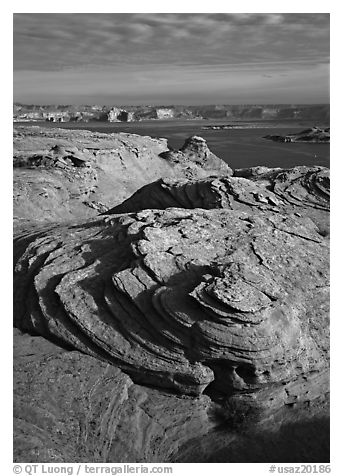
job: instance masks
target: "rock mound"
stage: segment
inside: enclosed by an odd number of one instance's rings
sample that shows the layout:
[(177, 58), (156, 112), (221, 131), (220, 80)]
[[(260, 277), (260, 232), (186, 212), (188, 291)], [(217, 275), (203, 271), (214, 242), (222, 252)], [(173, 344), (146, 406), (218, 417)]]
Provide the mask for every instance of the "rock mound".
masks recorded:
[(205, 139), (198, 136), (190, 136), (185, 142), (179, 151), (173, 151), (171, 150), (161, 153), (160, 156), (169, 162), (176, 165), (185, 167), (187, 171), (185, 176), (188, 178), (205, 176), (204, 173), (197, 173), (199, 168), (208, 173), (206, 175), (232, 175), (232, 169), (223, 161), (212, 153), (208, 147)]
[[(182, 446), (194, 435), (200, 438), (216, 426), (210, 419), (211, 400), (206, 395), (196, 399), (171, 395), (133, 384), (132, 380), (115, 366), (76, 351), (68, 351), (40, 337), (33, 337), (15, 330), (14, 341), (14, 369), (15, 375), (14, 398), (14, 462), (46, 462), (59, 463), (82, 462), (102, 463), (109, 462), (159, 462), (170, 461)], [(225, 446), (224, 441), (219, 447)]]
[(317, 226), (320, 233), (324, 236), (329, 236), (329, 227), (330, 187), (329, 170), (323, 167), (298, 167), (291, 169), (269, 169), (265, 167), (257, 167), (249, 169), (236, 169), (232, 177), (211, 177), (200, 180), (183, 180), (161, 179), (145, 186), (120, 205), (104, 213), (117, 214), (135, 212), (144, 209), (165, 209), (171, 207), (176, 207), (188, 209), (199, 208), (209, 209), (222, 208), (244, 211), (250, 213), (253, 209), (256, 214), (264, 211), (277, 212), (289, 215), (295, 215), (299, 218), (310, 218)]
[(250, 210), (250, 206), (274, 207), (281, 202), (273, 193), (253, 182), (244, 178), (226, 177), (211, 177), (200, 180), (181, 180), (161, 179), (151, 184), (147, 185), (138, 191), (131, 197), (118, 206), (111, 209), (106, 213), (112, 214), (115, 213), (127, 213), (137, 211), (144, 209), (163, 209), (171, 207), (177, 207), (189, 209), (198, 208), (210, 209), (217, 208), (224, 208)]
[[(328, 302), (328, 245), (311, 220), (263, 212), (259, 215), (226, 209), (216, 210), (183, 210), (173, 208), (163, 211), (145, 211), (137, 214), (114, 217), (109, 216), (81, 225), (60, 227), (33, 237), (29, 245), (27, 236), (17, 241), (18, 257), (14, 284), (15, 294), (15, 325), (21, 329), (55, 339), (88, 354), (111, 362), (127, 372), (135, 382), (173, 389), (186, 394), (200, 395), (209, 385), (228, 398), (253, 398), (260, 395), (264, 405), (277, 407), (290, 402), (288, 386), (279, 387), (300, 380), (295, 386), (296, 399), (311, 398), (322, 386), (311, 387), (311, 379), (324, 375), (327, 368), (328, 327), (326, 306)], [(265, 401), (265, 391), (274, 398)]]

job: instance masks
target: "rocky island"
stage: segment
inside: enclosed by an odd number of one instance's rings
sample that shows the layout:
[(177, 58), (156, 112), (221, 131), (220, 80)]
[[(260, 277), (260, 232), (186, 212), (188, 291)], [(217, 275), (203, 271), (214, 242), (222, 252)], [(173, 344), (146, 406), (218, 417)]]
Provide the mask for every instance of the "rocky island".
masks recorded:
[(330, 143), (330, 128), (325, 128), (325, 129), (317, 127), (311, 127), (313, 128), (306, 129), (298, 133), (294, 133), (288, 134), (284, 136), (278, 135), (270, 135), (264, 136), (264, 138), (270, 140), (278, 142), (284, 142), (288, 143), (293, 142), (321, 143)]
[(114, 134), (17, 126), (14, 132), (14, 461), (23, 462), (329, 462), (329, 170), (319, 166), (286, 169), (261, 167), (234, 170), (211, 152), (202, 137), (189, 137), (179, 151), (169, 149), (167, 140), (122, 133)]

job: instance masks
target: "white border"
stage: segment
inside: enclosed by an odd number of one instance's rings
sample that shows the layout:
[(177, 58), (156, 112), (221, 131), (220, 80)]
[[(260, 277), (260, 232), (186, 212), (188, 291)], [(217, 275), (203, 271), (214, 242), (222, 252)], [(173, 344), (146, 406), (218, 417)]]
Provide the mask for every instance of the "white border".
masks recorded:
[[(332, 434), (331, 449), (332, 475), (343, 469), (342, 460), (340, 415), (342, 414), (341, 389), (342, 376), (340, 347), (343, 334), (342, 329), (343, 312), (339, 298), (341, 293), (342, 245), (343, 232), (341, 222), (343, 218), (341, 193), (343, 146), (340, 142), (342, 117), (341, 90), (343, 86), (342, 69), (343, 60), (341, 53), (343, 20), (339, 1), (301, 1), (287, 0), (283, 2), (262, 1), (216, 2), (181, 1), (175, 0), (169, 4), (155, 1), (132, 1), (118, 2), (99, 0), (95, 2), (81, 2), (61, 0), (57, 2), (29, 1), (17, 1), (2, 3), (0, 19), (2, 57), (4, 65), (2, 69), (1, 134), (2, 139), (1, 202), (2, 221), (1, 248), (3, 266), (1, 276), (2, 308), (2, 343), (1, 347), (2, 377), (2, 423), (0, 457), (5, 474), (12, 474), (12, 366), (10, 365), (12, 352), (12, 286), (8, 276), (12, 271), (12, 161), (11, 157), (12, 145), (12, 101), (13, 83), (12, 40), (13, 36), (12, 17), (13, 13), (43, 12), (48, 13), (78, 13), (84, 12), (105, 13), (110, 12), (127, 13), (136, 12), (159, 13), (213, 12), (238, 13), (331, 13), (331, 78), (330, 82), (332, 135), (331, 148), (331, 167), (335, 171), (332, 175), (333, 193), (331, 218), (332, 224), (331, 253), (332, 258), (331, 285), (332, 296), (331, 303), (331, 330), (332, 362), (331, 385), (333, 395), (332, 402)], [(267, 474), (267, 464), (240, 464), (192, 465), (182, 465), (174, 474), (188, 474), (193, 471), (199, 474), (215, 470), (217, 474)]]

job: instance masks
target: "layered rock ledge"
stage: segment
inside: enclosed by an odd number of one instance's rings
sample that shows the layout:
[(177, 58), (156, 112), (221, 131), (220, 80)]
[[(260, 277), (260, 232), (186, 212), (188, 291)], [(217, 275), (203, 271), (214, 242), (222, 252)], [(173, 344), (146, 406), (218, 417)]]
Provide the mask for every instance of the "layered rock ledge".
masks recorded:
[(289, 169), (270, 169), (266, 167), (256, 167), (248, 169), (236, 169), (232, 176), (220, 176), (194, 180), (161, 179), (145, 186), (139, 190), (131, 197), (116, 207), (111, 209), (106, 213), (126, 213), (151, 208), (164, 209), (169, 207), (192, 208), (226, 208), (245, 211), (254, 210), (261, 210), (286, 213), (301, 213), (310, 216), (316, 221), (320, 220), (327, 221), (329, 208), (330, 190), (329, 170), (324, 167), (309, 167), (302, 166)]
[(293, 142), (321, 143), (330, 143), (330, 128), (323, 129), (318, 127), (311, 127), (313, 128), (306, 129), (298, 133), (291, 133), (284, 136), (280, 135), (270, 135), (264, 136), (264, 138), (270, 140), (278, 142), (284, 142), (288, 143)]
[[(57, 339), (82, 351), (117, 364), (139, 382), (175, 389), (188, 394), (200, 394), (212, 381), (222, 388), (221, 376), (216, 382), (217, 364), (223, 370), (227, 394), (235, 389), (259, 389), (326, 368), (327, 326), (323, 313), (318, 314), (327, 301), (328, 282), (323, 279), (327, 274), (327, 244), (312, 221), (276, 214), (256, 214), (227, 210), (186, 210), (171, 208), (164, 211), (150, 210), (120, 217), (108, 216), (85, 224), (54, 228), (33, 238), (29, 245), (24, 237), (25, 247), (16, 264), (15, 287), (15, 324), (21, 329)], [(17, 238), (16, 248), (21, 247), (21, 239)]]
[[(14, 131), (14, 151), (13, 155), (14, 175), (14, 218), (16, 226), (29, 226), (33, 223), (61, 222), (69, 219), (93, 217), (120, 203), (144, 185), (162, 177), (172, 177), (177, 180), (187, 178), (203, 178), (211, 175), (226, 174), (231, 175), (232, 171), (227, 164), (210, 152), (205, 141), (194, 136), (190, 137), (180, 152), (170, 151), (166, 139), (155, 139), (150, 137), (124, 133), (112, 134), (96, 133), (84, 130), (46, 129), (37, 126), (31, 127), (17, 126)], [(176, 160), (172, 159), (175, 155), (180, 157)]]
[[(270, 169), (262, 167), (232, 171), (209, 153), (203, 141), (193, 137), (179, 152), (169, 151), (156, 156), (157, 164), (161, 159), (184, 174), (181, 178), (162, 178), (144, 187), (121, 204), (94, 218), (69, 220), (55, 224), (33, 220), (31, 229), (19, 227), (15, 236), (14, 315), (15, 333), (16, 461), (92, 461), (104, 462), (227, 461), (305, 461), (294, 445), (288, 452), (262, 450), (256, 441), (244, 457), (242, 450), (251, 439), (284, 444), (290, 427), (298, 427), (302, 448), (310, 448), (306, 461), (324, 461), (329, 454), (318, 451), (318, 436), (312, 442), (310, 435), (319, 428), (327, 439), (327, 400), (329, 389), (329, 171), (322, 167), (299, 167), (292, 169)], [(67, 166), (88, 170), (85, 160), (77, 166), (70, 157), (79, 153), (69, 145), (61, 146), (57, 155), (72, 162)], [(52, 161), (47, 168), (56, 170), (52, 148), (39, 160)], [(39, 163), (33, 165), (35, 173), (47, 167)]]

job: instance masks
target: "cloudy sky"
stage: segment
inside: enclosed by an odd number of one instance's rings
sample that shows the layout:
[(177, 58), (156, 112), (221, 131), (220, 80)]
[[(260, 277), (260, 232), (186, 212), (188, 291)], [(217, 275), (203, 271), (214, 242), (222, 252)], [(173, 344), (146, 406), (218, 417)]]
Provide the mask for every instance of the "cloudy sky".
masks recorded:
[(108, 14), (84, 13), (15, 13), (14, 18), (14, 100), (25, 103), (48, 104), (192, 104), (293, 103), (318, 103), (329, 102), (329, 15), (321, 13), (253, 14), (196, 13), (184, 14), (112, 13)]

